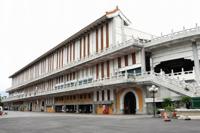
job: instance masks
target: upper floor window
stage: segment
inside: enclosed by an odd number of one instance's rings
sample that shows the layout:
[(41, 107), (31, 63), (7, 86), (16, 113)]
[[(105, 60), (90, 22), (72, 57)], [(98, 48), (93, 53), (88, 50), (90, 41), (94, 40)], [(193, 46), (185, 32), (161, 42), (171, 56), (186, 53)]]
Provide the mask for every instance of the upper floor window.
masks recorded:
[(97, 91), (97, 101), (99, 101), (99, 91)]
[(118, 57), (118, 68), (121, 68), (121, 57)]
[(102, 90), (102, 101), (104, 101), (104, 90)]
[(125, 66), (128, 66), (128, 55), (125, 55), (124, 58), (125, 62)]

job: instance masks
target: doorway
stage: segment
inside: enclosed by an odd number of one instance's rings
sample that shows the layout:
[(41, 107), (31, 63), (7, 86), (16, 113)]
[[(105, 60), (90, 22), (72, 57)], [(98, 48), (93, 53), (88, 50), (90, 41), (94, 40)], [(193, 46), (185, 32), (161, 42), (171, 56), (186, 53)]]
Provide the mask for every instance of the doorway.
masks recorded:
[(29, 111), (32, 111), (32, 101), (30, 104), (30, 107)]
[(136, 99), (135, 95), (131, 92), (128, 92), (124, 97), (124, 114), (135, 114), (136, 112)]

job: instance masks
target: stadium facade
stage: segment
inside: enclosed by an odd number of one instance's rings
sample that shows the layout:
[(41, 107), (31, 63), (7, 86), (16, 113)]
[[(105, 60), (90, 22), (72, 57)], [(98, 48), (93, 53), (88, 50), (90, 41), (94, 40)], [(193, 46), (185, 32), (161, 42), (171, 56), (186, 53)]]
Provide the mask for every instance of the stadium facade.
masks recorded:
[(130, 26), (131, 22), (117, 7), (96, 20), (56, 46), (48, 51), (13, 74), (8, 78), (12, 78), (12, 86), (6, 90), (10, 94), (7, 98), (3, 100), (10, 110), (40, 111), (51, 112), (59, 112), (63, 111), (73, 113), (115, 114), (145, 114), (152, 110), (152, 96), (148, 89), (154, 85), (159, 88), (155, 98), (156, 103), (160, 103), (164, 97), (170, 97), (174, 100), (178, 100), (183, 95), (192, 97), (196, 97), (200, 96), (199, 90), (200, 74), (199, 55), (200, 57), (200, 27), (197, 26), (190, 29), (184, 29), (178, 32), (173, 32), (167, 35), (156, 37), (150, 34), (134, 29)]

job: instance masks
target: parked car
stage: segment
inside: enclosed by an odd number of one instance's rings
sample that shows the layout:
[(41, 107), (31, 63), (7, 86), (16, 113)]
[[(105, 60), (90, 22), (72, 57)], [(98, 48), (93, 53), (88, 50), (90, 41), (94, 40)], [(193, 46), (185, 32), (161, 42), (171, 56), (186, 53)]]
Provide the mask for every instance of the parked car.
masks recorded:
[(3, 108), (4, 107), (0, 106), (0, 117), (3, 113)]

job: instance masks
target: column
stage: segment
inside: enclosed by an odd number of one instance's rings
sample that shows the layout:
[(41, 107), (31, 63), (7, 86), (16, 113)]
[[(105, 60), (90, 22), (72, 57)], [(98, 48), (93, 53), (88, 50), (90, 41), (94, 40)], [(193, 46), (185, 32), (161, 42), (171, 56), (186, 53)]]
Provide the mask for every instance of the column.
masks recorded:
[(112, 89), (110, 89), (110, 99), (111, 101), (114, 100), (114, 90)]
[(143, 114), (147, 114), (147, 105), (145, 101), (145, 98), (147, 98), (147, 94), (146, 94), (148, 90), (146, 86), (146, 89), (145, 86), (143, 90), (142, 88), (143, 98)]
[(92, 111), (93, 109), (92, 114), (96, 114), (96, 106), (94, 102), (92, 105)]
[(55, 113), (56, 110), (55, 109), (55, 100), (53, 96), (52, 99), (52, 109)]
[[(102, 90), (99, 90), (99, 101), (102, 101)], [(105, 99), (105, 94), (104, 97)], [(104, 93), (105, 93), (105, 92), (104, 91)]]
[(194, 64), (195, 74), (195, 78), (198, 84), (200, 83), (200, 68), (198, 55), (198, 51), (196, 41), (192, 41), (192, 48), (193, 52)]
[(145, 58), (145, 51), (144, 47), (142, 48), (141, 49), (141, 69), (142, 75), (145, 71), (146, 73), (146, 69)]
[(111, 89), (110, 92), (110, 100), (113, 101), (113, 107), (114, 111), (113, 109), (113, 114), (116, 114), (117, 113), (117, 109), (115, 108), (117, 108), (116, 103), (117, 98), (116, 97), (114, 94), (114, 89)]
[(79, 105), (78, 104), (74, 106), (76, 106), (76, 113), (79, 113)]
[(107, 90), (105, 88), (104, 93), (104, 101), (107, 101), (108, 99)]
[(96, 102), (97, 100), (97, 94), (96, 96), (97, 92), (98, 91), (94, 91), (93, 96), (93, 101)]

